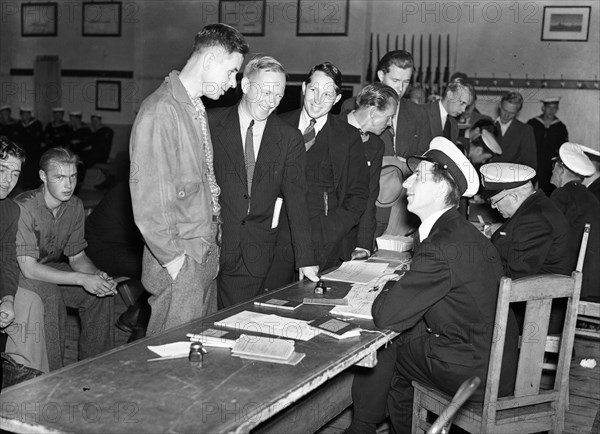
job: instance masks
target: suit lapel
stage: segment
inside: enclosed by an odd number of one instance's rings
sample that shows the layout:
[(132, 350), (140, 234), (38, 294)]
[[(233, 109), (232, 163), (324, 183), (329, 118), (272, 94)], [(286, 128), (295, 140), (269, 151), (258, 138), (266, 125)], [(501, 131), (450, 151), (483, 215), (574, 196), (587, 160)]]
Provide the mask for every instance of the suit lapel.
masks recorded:
[(239, 117), (238, 115), (237, 106), (234, 106), (223, 119), (219, 125), (220, 130), (216, 137), (218, 141), (218, 145), (224, 149), (234, 170), (238, 175), (241, 181), (247, 189), (247, 184), (245, 164), (242, 139), (240, 133)]
[(258, 185), (265, 176), (273, 167), (271, 163), (277, 161), (277, 157), (281, 154), (281, 135), (279, 129), (275, 124), (273, 120), (273, 114), (267, 120), (260, 145), (253, 179), (253, 186)]
[(443, 135), (443, 133), (440, 110), (438, 102), (432, 102), (430, 107), (432, 115), (432, 122), (434, 137)]
[(329, 147), (330, 161), (332, 162), (334, 179), (334, 188), (337, 190), (342, 174), (344, 163), (348, 157), (349, 147), (345, 140), (340, 137), (335, 137), (335, 130), (334, 125), (336, 121), (331, 114), (328, 114), (327, 120), (324, 126), (317, 136), (315, 146), (318, 145), (319, 141), (327, 141)]

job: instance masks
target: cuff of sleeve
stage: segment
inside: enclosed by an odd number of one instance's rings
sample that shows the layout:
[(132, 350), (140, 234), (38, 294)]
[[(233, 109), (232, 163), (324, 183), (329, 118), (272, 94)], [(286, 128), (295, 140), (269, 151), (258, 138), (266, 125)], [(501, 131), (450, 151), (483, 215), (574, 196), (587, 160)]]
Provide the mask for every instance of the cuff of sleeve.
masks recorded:
[(176, 278), (184, 263), (185, 259), (185, 254), (183, 254), (163, 266), (167, 271), (172, 278), (174, 279)]
[(355, 247), (354, 251), (361, 251), (366, 252), (368, 256), (371, 256), (371, 254), (370, 250), (360, 247)]

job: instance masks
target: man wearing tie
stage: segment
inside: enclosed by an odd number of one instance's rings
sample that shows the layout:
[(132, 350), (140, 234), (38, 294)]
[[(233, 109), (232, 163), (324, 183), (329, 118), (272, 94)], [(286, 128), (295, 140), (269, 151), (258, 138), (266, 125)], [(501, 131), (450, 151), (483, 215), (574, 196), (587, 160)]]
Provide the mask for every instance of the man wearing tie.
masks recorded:
[(427, 109), (429, 116), (429, 120), (432, 137), (442, 136), (455, 143), (458, 141), (459, 133), (458, 123), (456, 118), (464, 113), (467, 107), (472, 103), (474, 91), (470, 84), (459, 78), (457, 78), (448, 85), (441, 100), (432, 102), (427, 105)]
[(537, 170), (537, 153), (534, 132), (531, 126), (516, 119), (523, 105), (523, 99), (522, 95), (516, 92), (509, 92), (502, 97), (499, 110), (500, 115), (495, 122), (499, 135), (499, 143), (503, 151), (502, 155), (495, 156), (491, 162), (507, 162), (525, 165)]
[(265, 290), (264, 280), (273, 260), (282, 203), (288, 208), (295, 258), (295, 266), (314, 282), (318, 280), (310, 239), (310, 229), (306, 194), (305, 163), (306, 155), (302, 135), (273, 114), (284, 94), (286, 82), (284, 67), (276, 60), (268, 56), (258, 56), (251, 60), (245, 68), (241, 86), (243, 94), (241, 102), (236, 106), (208, 111), (209, 122), (214, 148), (214, 164), (217, 181), (221, 188), (220, 200), (223, 229), (220, 271), (217, 281), (218, 308), (224, 308), (246, 301), (259, 295)]
[[(335, 65), (325, 62), (312, 68), (302, 86), (304, 99), (303, 108), (281, 115), (282, 119), (303, 133), (306, 152), (306, 177), (308, 188), (308, 207), (312, 232), (312, 240), (315, 250), (316, 260), (322, 270), (339, 264), (341, 253), (341, 242), (358, 223), (365, 210), (369, 193), (369, 172), (364, 153), (360, 134), (358, 130), (339, 118), (328, 113), (341, 97), (342, 74)], [(285, 219), (282, 219), (282, 231), (278, 240), (278, 255), (269, 275), (269, 283), (273, 288), (289, 282), (293, 279), (293, 261), (289, 247), (290, 241), (288, 233), (285, 229)], [(294, 211), (290, 208), (291, 202), (286, 202), (287, 217), (294, 218)]]

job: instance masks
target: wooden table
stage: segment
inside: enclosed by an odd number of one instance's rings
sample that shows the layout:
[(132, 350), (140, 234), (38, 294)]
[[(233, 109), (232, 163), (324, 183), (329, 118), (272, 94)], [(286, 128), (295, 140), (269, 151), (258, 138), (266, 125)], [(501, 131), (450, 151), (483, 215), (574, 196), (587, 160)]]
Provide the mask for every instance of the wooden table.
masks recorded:
[[(364, 359), (372, 361), (377, 349), (397, 334), (386, 329), (379, 333), (364, 333), (360, 336), (340, 341), (326, 336), (318, 336), (308, 341), (296, 341), (296, 351), (306, 353), (306, 357), (296, 366), (291, 366), (241, 359), (230, 355), (229, 349), (209, 348), (202, 369), (192, 368), (186, 358), (151, 362), (146, 361), (156, 356), (146, 346), (187, 340), (186, 333), (198, 333), (212, 326), (214, 322), (243, 310), (250, 310), (307, 320), (325, 315), (332, 307), (303, 305), (294, 311), (255, 308), (252, 301), (172, 329), (159, 335), (143, 339), (4, 390), (0, 396), (0, 423), (3, 430), (34, 432), (194, 432), (198, 433), (247, 432), (258, 427), (259, 431), (293, 433), (300, 425), (306, 433), (324, 424), (348, 405), (351, 377), (344, 373), (348, 368)], [(314, 283), (305, 280), (259, 297), (301, 300), (305, 297), (314, 297)], [(333, 289), (326, 295), (331, 298), (344, 297), (350, 284), (331, 282)], [(371, 320), (351, 320), (365, 329), (377, 330)]]

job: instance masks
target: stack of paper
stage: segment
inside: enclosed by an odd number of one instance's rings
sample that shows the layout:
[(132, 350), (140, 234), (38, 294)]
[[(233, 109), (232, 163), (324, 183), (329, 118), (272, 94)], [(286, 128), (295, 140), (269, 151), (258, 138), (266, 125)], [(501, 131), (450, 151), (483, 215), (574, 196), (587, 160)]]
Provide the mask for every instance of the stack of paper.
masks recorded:
[(255, 301), (254, 305), (258, 307), (262, 307), (278, 309), (289, 310), (294, 310), (303, 304), (302, 302), (290, 300), (286, 300), (273, 298), (265, 301)]
[(240, 358), (292, 365), (296, 365), (305, 357), (305, 353), (299, 353), (295, 352), (295, 344), (292, 340), (264, 337), (253, 336), (242, 334), (237, 341), (235, 346), (232, 349), (232, 355)]
[(379, 263), (360, 261), (349, 261), (343, 263), (339, 268), (329, 273), (322, 276), (322, 279), (327, 280), (348, 282), (361, 284), (365, 284), (372, 280), (377, 278), (384, 274), (388, 266), (388, 263)]
[(372, 289), (374, 281), (366, 285), (353, 285), (345, 298), (349, 301), (347, 306), (337, 306), (329, 312), (332, 314), (337, 315), (348, 316), (367, 319), (372, 319), (371, 308), (374, 301), (378, 293)]
[(401, 252), (403, 252), (411, 250), (413, 246), (413, 241), (414, 241), (412, 237), (408, 237), (396, 235), (384, 234), (376, 239), (378, 248), (385, 250), (391, 250)]
[(307, 321), (273, 315), (264, 314), (250, 311), (243, 311), (224, 319), (216, 322), (215, 325), (239, 331), (243, 333), (260, 333), (269, 335), (278, 336), (289, 339), (293, 339), (307, 341), (319, 334), (318, 330), (308, 325)]
[(316, 319), (311, 322), (311, 326), (319, 328), (322, 334), (338, 339), (346, 339), (352, 337), (359, 336), (361, 332), (361, 329), (355, 325), (329, 316)]
[(210, 347), (229, 348), (233, 348), (236, 341), (233, 339), (227, 339), (223, 337), (225, 335), (230, 332), (226, 331), (209, 328), (200, 334), (196, 334), (188, 333), (186, 336), (190, 338), (190, 341), (195, 342), (199, 342), (206, 346)]

